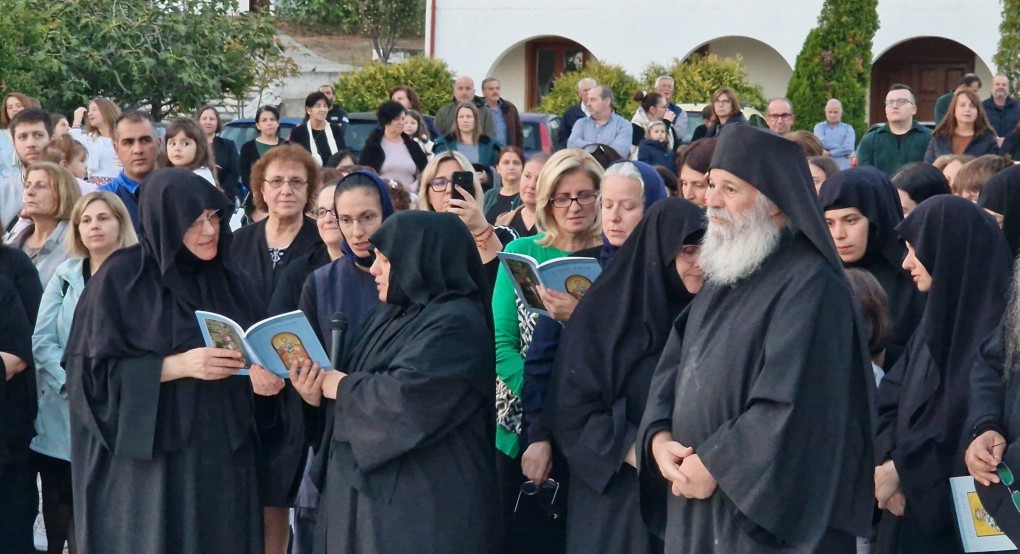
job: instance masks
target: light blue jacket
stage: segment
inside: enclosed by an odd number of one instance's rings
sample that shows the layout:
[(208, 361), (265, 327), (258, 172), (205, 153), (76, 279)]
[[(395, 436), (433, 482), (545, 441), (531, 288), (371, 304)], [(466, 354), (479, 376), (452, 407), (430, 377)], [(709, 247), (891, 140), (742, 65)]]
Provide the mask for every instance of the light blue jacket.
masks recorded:
[(32, 341), (37, 378), (38, 413), (35, 422), (36, 435), (29, 446), (33, 451), (52, 457), (69, 461), (70, 440), (68, 396), (65, 387), (66, 374), (60, 363), (63, 356), (76, 306), (84, 287), (83, 270), (83, 259), (71, 258), (60, 264), (47, 284), (42, 297)]

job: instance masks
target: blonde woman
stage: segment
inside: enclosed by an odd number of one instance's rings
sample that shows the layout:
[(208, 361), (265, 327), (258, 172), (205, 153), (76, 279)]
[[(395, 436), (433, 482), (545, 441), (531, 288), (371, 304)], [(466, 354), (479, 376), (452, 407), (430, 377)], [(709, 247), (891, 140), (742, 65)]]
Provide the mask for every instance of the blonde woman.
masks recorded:
[(75, 203), (81, 196), (80, 188), (74, 176), (66, 169), (55, 163), (43, 161), (30, 165), (23, 174), (24, 186), (22, 216), (30, 220), (29, 224), (13, 232), (6, 237), (6, 243), (25, 252), (37, 269), (42, 285), (48, 283), (57, 267), (67, 259), (68, 255), (64, 247), (71, 213)]
[(96, 184), (104, 184), (116, 177), (120, 171), (119, 162), (113, 144), (113, 130), (115, 123), (122, 111), (111, 99), (98, 97), (90, 102), (87, 108), (79, 107), (74, 112), (70, 133), (71, 137), (84, 145), (87, 151), (88, 179)]
[(70, 435), (68, 397), (65, 389), (66, 375), (60, 364), (67, 341), (78, 300), (88, 279), (97, 272), (109, 256), (117, 250), (137, 243), (137, 237), (128, 212), (122, 201), (113, 192), (91, 192), (76, 202), (71, 213), (66, 248), (71, 257), (58, 266), (45, 288), (32, 341), (32, 348), (37, 378), (38, 412), (35, 422), (36, 434), (30, 445), (34, 466), (38, 468), (42, 484), (42, 506), (49, 553), (62, 553), (65, 541), (69, 543), (71, 552), (75, 552), (70, 457)]

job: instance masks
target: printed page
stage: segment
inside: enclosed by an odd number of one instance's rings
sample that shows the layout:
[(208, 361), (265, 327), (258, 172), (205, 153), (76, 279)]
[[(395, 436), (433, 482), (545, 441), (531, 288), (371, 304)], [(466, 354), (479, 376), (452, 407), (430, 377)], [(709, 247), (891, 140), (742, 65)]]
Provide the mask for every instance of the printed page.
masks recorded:
[(597, 260), (590, 258), (560, 258), (542, 264), (539, 268), (539, 273), (542, 283), (545, 287), (567, 293), (580, 300), (600, 274), (601, 268)]
[(960, 533), (965, 552), (987, 552), (1009, 550), (1016, 550), (1015, 544), (999, 529), (992, 517), (983, 507), (976, 491), (973, 478), (969, 476), (951, 478), (950, 480)]
[(297, 310), (261, 321), (250, 328), (247, 333), (247, 341), (255, 355), (262, 361), (261, 366), (283, 378), (289, 378), (288, 368), (295, 364), (299, 365), (305, 360), (310, 360), (325, 369), (332, 368), (329, 359), (303, 312)]
[[(196, 311), (196, 317), (205, 342), (207, 347), (228, 349), (241, 352), (245, 355), (247, 367), (260, 362), (246, 341), (244, 331), (231, 319), (215, 313), (203, 311)], [(248, 370), (243, 368), (238, 375), (248, 375)]]
[(543, 315), (549, 315), (536, 289), (537, 285), (543, 284), (539, 276), (534, 259), (528, 256), (510, 253), (497, 253), (514, 286), (518, 298), (530, 311)]

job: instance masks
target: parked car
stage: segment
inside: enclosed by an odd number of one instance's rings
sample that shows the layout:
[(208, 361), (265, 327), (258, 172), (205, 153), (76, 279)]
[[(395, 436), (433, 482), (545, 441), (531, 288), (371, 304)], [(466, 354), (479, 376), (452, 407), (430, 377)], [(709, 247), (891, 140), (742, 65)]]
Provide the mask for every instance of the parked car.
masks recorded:
[[(683, 144), (690, 143), (695, 129), (705, 123), (701, 113), (708, 104), (704, 103), (684, 103), (678, 105), (687, 114), (688, 118), (687, 131), (682, 140)], [(741, 112), (752, 126), (765, 128), (767, 125), (762, 113), (752, 106), (748, 105), (742, 103)]]
[(561, 124), (561, 117), (555, 114), (537, 113), (520, 113), (524, 140), (523, 149), (527, 158), (536, 153), (552, 154), (556, 148), (556, 142)]
[[(243, 144), (254, 139), (259, 135), (259, 131), (255, 128), (255, 120), (251, 118), (242, 118), (233, 120), (225, 124), (220, 134), (222, 138), (231, 140), (235, 143), (239, 153)], [(303, 118), (283, 117), (281, 119), (278, 133), (281, 139), (285, 141), (289, 138), (291, 131), (297, 126), (303, 123)]]

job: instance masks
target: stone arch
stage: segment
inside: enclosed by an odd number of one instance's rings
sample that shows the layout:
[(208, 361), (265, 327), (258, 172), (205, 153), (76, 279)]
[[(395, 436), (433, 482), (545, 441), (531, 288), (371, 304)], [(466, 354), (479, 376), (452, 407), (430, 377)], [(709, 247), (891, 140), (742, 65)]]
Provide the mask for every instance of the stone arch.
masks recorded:
[[(694, 54), (715, 54), (721, 57), (741, 56), (748, 70), (747, 77), (749, 81), (761, 86), (766, 98), (785, 96), (787, 85), (793, 71), (791, 64), (780, 52), (770, 45), (758, 39), (746, 36), (731, 35), (718, 37), (703, 43), (685, 54), (683, 60)], [(676, 101), (685, 101), (683, 98)]]

